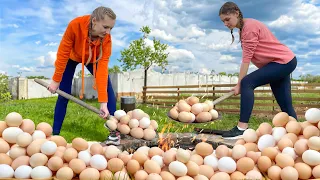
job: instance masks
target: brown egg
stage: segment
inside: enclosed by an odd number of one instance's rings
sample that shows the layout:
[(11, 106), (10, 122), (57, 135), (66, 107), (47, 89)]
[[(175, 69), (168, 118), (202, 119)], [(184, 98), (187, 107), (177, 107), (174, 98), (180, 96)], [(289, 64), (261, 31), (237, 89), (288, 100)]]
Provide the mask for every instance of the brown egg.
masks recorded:
[(314, 136), (310, 138), (309, 137), (308, 144), (307, 142), (309, 148), (313, 150), (320, 151), (320, 137)]
[(188, 161), (186, 165), (188, 170), (187, 173), (187, 175), (191, 176), (195, 176), (199, 174), (200, 168), (199, 166), (196, 162), (190, 161), (189, 162)]
[(49, 141), (46, 139), (38, 139), (34, 140), (27, 148), (26, 151), (29, 156), (32, 156), (33, 154), (40, 153), (41, 149), (41, 146), (43, 143)]
[(132, 159), (128, 161), (126, 168), (129, 174), (135, 174), (139, 169), (140, 171), (140, 165), (138, 161), (133, 159)]
[(35, 153), (37, 154), (32, 155), (30, 158), (29, 162), (31, 167), (33, 167), (33, 168), (37, 166), (43, 166), (48, 162), (48, 158), (45, 154), (39, 153)]
[(309, 149), (308, 144), (308, 140), (304, 139), (301, 139), (297, 141), (294, 145), (294, 149), (297, 155), (300, 156), (304, 153), (302, 152), (304, 152)]
[(216, 173), (212, 176), (210, 180), (223, 180), (221, 179), (226, 180), (230, 180), (230, 175), (228, 173), (224, 172), (219, 172), (217, 173)]
[(67, 148), (64, 153), (63, 158), (66, 162), (69, 162), (73, 159), (77, 158), (78, 154), (77, 150), (71, 147), (72, 148)]
[(122, 116), (120, 119), (120, 123), (128, 125), (127, 124), (129, 123), (130, 119), (131, 119), (129, 115), (124, 115), (126, 116)]
[(160, 177), (161, 176), (163, 180), (176, 180), (175, 176), (169, 172), (165, 171), (161, 171), (160, 173)]
[(294, 167), (297, 171), (299, 175), (299, 178), (302, 179), (308, 179), (310, 178), (312, 174), (312, 170), (310, 166), (302, 162), (300, 163), (296, 163), (294, 166)]
[(236, 145), (240, 144), (243, 145), (246, 143), (244, 139), (238, 139), (235, 144)]
[(33, 121), (29, 119), (24, 119), (22, 122), (21, 126), (20, 124), (20, 129), (21, 129), (25, 132), (30, 133), (28, 134), (33, 134), (33, 133), (35, 130), (35, 125)]
[(50, 141), (52, 141), (56, 143), (58, 147), (61, 146), (66, 147), (67, 146), (67, 142), (64, 137), (57, 135), (52, 136), (50, 137)]
[(199, 166), (199, 174), (206, 176), (208, 179), (212, 177), (214, 175), (214, 171), (212, 167), (208, 165), (203, 165)]
[(113, 158), (109, 160), (108, 163), (107, 169), (114, 173), (120, 171), (124, 168), (124, 164), (122, 160), (118, 158)]
[(212, 115), (208, 112), (203, 112), (199, 113), (196, 117), (196, 121), (202, 123), (203, 122), (207, 122), (211, 120), (212, 119)]
[(0, 137), (2, 137), (2, 132), (8, 127), (5, 121), (0, 121)]
[(53, 171), (58, 171), (61, 167), (62, 169), (63, 163), (63, 159), (57, 156), (52, 156), (54, 157), (51, 157), (48, 161), (47, 165), (49, 169)]
[(0, 153), (6, 153), (10, 150), (10, 146), (6, 141), (2, 140), (0, 140)]
[(49, 124), (45, 122), (43, 122), (39, 123), (36, 127), (36, 130), (40, 130), (44, 132), (47, 137), (51, 135), (53, 131), (53, 130), (50, 124)]
[(182, 122), (188, 123), (191, 122), (192, 118), (191, 113), (187, 112), (180, 112), (178, 116), (178, 120)]
[(292, 121), (297, 121), (294, 117), (290, 116), (289, 117), (289, 122)]
[(193, 105), (192, 104), (191, 111), (194, 115), (198, 115), (199, 113), (203, 112), (203, 107), (201, 103), (197, 103)]
[(60, 180), (72, 180), (72, 179), (74, 175), (74, 174), (71, 168), (67, 167), (63, 167), (59, 169), (56, 174), (56, 178)]
[(33, 142), (32, 136), (28, 133), (24, 132), (20, 134), (17, 136), (17, 138), (16, 143), (21, 147), (26, 147), (31, 144), (32, 140)]
[(280, 153), (276, 156), (275, 160), (276, 164), (280, 167), (283, 168), (289, 166), (294, 166), (294, 160), (290, 155), (282, 153)]
[(190, 176), (182, 176), (177, 179), (178, 180), (197, 180), (195, 178), (191, 178)]
[(69, 166), (73, 171), (74, 173), (79, 174), (84, 170), (86, 169), (86, 165), (84, 161), (80, 159), (75, 158), (73, 159), (69, 162)]
[(131, 161), (131, 155), (127, 154), (123, 152), (119, 154), (118, 157), (118, 158), (122, 160), (125, 165), (127, 164), (130, 159)]
[[(17, 158), (12, 162), (11, 166), (15, 171), (19, 166), (24, 165), (29, 165), (30, 157), (28, 156), (21, 156)], [(0, 164), (2, 164), (1, 161)], [(1, 160), (1, 155), (0, 158)]]
[(274, 161), (276, 156), (277, 156), (279, 152), (278, 151), (275, 147), (268, 147), (264, 149), (263, 148), (263, 152), (262, 150), (261, 156), (266, 156), (270, 158), (270, 160)]
[(179, 101), (178, 106), (178, 110), (180, 113), (183, 112), (190, 112), (191, 110), (191, 106), (184, 101)]
[(242, 145), (235, 145), (232, 150), (231, 153), (232, 153), (231, 156), (234, 160), (237, 160), (241, 158), (246, 156), (247, 152), (245, 147)]
[(319, 136), (320, 134), (320, 132), (318, 128), (314, 126), (308, 126), (304, 128), (303, 132), (303, 136), (307, 139), (308, 139), (313, 136)]
[(156, 131), (155, 133), (154, 129), (144, 129), (144, 134), (143, 139), (147, 140), (151, 140), (155, 138), (156, 136)]
[(243, 138), (245, 141), (245, 142), (249, 143), (253, 143), (257, 141), (258, 137), (256, 131), (252, 129), (249, 129), (245, 130), (243, 134)]
[(87, 179), (94, 180), (99, 180), (100, 178), (100, 174), (98, 170), (93, 168), (87, 168), (81, 172), (79, 176), (79, 179), (82, 180), (89, 180)]
[(201, 104), (203, 108), (203, 112), (209, 112), (210, 108), (208, 104), (206, 103), (199, 103)]
[(302, 132), (306, 127), (310, 126), (313, 126), (313, 124), (312, 124), (308, 121), (302, 121), (304, 122), (299, 122), (302, 128)]
[(16, 147), (12, 147), (9, 152), (9, 155), (11, 158), (13, 160), (21, 156), (25, 156), (26, 154), (26, 149), (18, 146)]
[(169, 112), (170, 117), (176, 120), (178, 119), (179, 112), (178, 111), (176, 108), (172, 108)]
[(243, 173), (244, 174), (245, 174), (249, 171), (253, 169), (255, 164), (254, 165), (254, 161), (250, 158), (246, 157), (243, 157), (239, 159), (236, 163), (237, 170)]
[(148, 177), (148, 173), (143, 170), (141, 170), (137, 171), (134, 175), (134, 179), (137, 180), (139, 179), (144, 180)]
[(293, 147), (293, 145), (292, 141), (288, 138), (281, 138), (277, 144), (278, 147), (281, 152), (285, 147)]
[(163, 156), (163, 160), (164, 164), (168, 166), (171, 162), (176, 160), (176, 151), (172, 150), (171, 150), (164, 152)]
[[(196, 153), (203, 157), (207, 156), (213, 153), (213, 149), (212, 145), (205, 142), (202, 142), (198, 143), (195, 147)], [(225, 148), (221, 147), (219, 147), (223, 149)], [(217, 150), (219, 148), (218, 146)]]
[(257, 152), (251, 151), (250, 151), (246, 153), (246, 157), (251, 158), (254, 162), (255, 164), (260, 156)]
[(233, 172), (230, 176), (230, 179), (232, 180), (236, 180), (245, 179), (246, 177), (244, 174), (239, 171), (237, 171)]
[(197, 103), (199, 103), (199, 98), (195, 97), (196, 96), (192, 96), (188, 98), (187, 99), (187, 103), (192, 106), (193, 105)]
[(312, 174), (314, 177), (319, 179), (320, 177), (320, 165), (318, 165), (314, 167), (312, 171)]
[(148, 156), (151, 158), (156, 155), (163, 156), (164, 152), (163, 150), (158, 147), (151, 147), (148, 152)]
[(12, 164), (12, 160), (8, 155), (4, 153), (0, 153), (0, 164), (4, 164), (11, 165)]
[(302, 129), (301, 124), (296, 121), (290, 121), (286, 124), (286, 128), (285, 126), (287, 132), (290, 133), (295, 133), (293, 134), (299, 135)]
[(10, 112), (12, 113), (7, 114), (6, 118), (5, 116), (5, 121), (7, 125), (7, 126), (12, 127), (16, 127), (20, 126), (23, 120), (21, 115), (19, 113), (15, 112)]
[(100, 172), (100, 180), (112, 180), (113, 178), (113, 173), (111, 171), (107, 170), (104, 170)]
[(247, 143), (243, 145), (245, 146), (243, 147), (245, 147), (247, 152), (250, 151), (254, 151), (255, 152), (259, 151), (258, 147), (256, 143)]
[(286, 166), (288, 167), (283, 168), (281, 171), (280, 175), (282, 180), (298, 180), (299, 175), (297, 170), (294, 168), (290, 166)]
[(158, 163), (152, 160), (149, 160), (145, 161), (144, 165), (144, 169), (147, 173), (151, 174), (152, 173), (160, 174), (161, 170), (161, 168)]
[(268, 170), (268, 177), (273, 180), (281, 180), (281, 175), (280, 177), (281, 171), (282, 169), (278, 166), (275, 165), (271, 166)]
[(272, 121), (272, 124), (276, 127), (286, 127), (284, 126), (288, 123), (289, 119), (289, 115), (285, 112), (281, 112), (277, 113), (274, 117)]
[(90, 147), (90, 154), (93, 155), (99, 154), (103, 155), (103, 146), (102, 148), (101, 144), (97, 143), (93, 143)]
[(119, 122), (118, 126), (119, 124), (119, 129), (118, 129), (121, 133), (122, 134), (129, 134), (130, 132), (130, 127), (129, 126), (125, 124), (120, 124)]
[(138, 161), (141, 166), (143, 165), (148, 158), (148, 156), (142, 152), (137, 151), (133, 153), (135, 154), (132, 155), (132, 159), (134, 159)]
[(292, 142), (294, 145), (295, 143), (298, 139), (297, 135), (293, 133), (289, 133), (285, 134), (282, 138), (289, 138)]
[(259, 131), (259, 133), (261, 136), (267, 134), (272, 134), (272, 126), (268, 123), (265, 122), (260, 124), (258, 129)]
[(141, 139), (144, 137), (144, 132), (142, 128), (138, 127), (139, 128), (132, 128), (130, 131), (130, 135), (134, 137), (134, 138)]
[(72, 147), (78, 151), (83, 151), (88, 149), (88, 142), (85, 140), (81, 138), (76, 138), (72, 140)]
[(195, 162), (198, 166), (202, 165), (204, 161), (204, 159), (202, 158), (203, 157), (197, 154), (193, 154), (192, 156), (191, 154), (190, 161), (191, 161)]
[(268, 156), (263, 156), (259, 157), (259, 158), (257, 162), (258, 167), (261, 172), (267, 172), (268, 169), (272, 166), (272, 162)]

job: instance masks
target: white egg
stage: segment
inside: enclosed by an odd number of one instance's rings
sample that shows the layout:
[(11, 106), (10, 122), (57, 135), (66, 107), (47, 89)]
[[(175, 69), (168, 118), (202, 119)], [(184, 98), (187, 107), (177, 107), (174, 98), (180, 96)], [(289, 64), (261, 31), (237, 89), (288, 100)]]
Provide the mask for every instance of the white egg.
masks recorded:
[(154, 156), (150, 159), (156, 162), (157, 162), (157, 165), (158, 163), (161, 168), (164, 166), (163, 160), (163, 157), (158, 155), (156, 155)]
[(118, 110), (114, 112), (114, 115), (117, 120), (118, 120), (122, 119), (120, 118), (126, 115), (126, 112), (123, 110)]
[(14, 171), (12, 167), (6, 164), (0, 164), (0, 178), (12, 178), (14, 175)]
[(236, 169), (236, 162), (230, 157), (223, 157), (219, 159), (218, 162), (218, 167), (219, 171), (229, 173), (233, 173)]
[(147, 157), (150, 149), (150, 147), (146, 146), (142, 146), (140, 147), (135, 151), (141, 152), (147, 155)]
[(46, 139), (46, 136), (44, 132), (40, 130), (35, 130), (32, 135), (33, 141), (37, 139)]
[(307, 110), (305, 114), (305, 117), (308, 122), (313, 123), (318, 123), (320, 120), (320, 109), (316, 108), (311, 108)]
[(174, 175), (180, 177), (180, 176), (184, 176), (186, 175), (188, 170), (185, 164), (181, 162), (177, 161), (174, 161), (170, 163), (169, 166), (169, 171)]
[(49, 156), (54, 154), (56, 152), (57, 148), (57, 146), (55, 142), (51, 141), (48, 141), (44, 143), (41, 145), (41, 152), (44, 154)]
[(307, 164), (311, 166), (315, 166), (320, 165), (320, 153), (318, 151), (312, 150), (309, 150), (305, 151), (302, 155), (302, 160)]
[(16, 170), (15, 169), (14, 176), (15, 178), (28, 179), (32, 178), (31, 177), (32, 168), (30, 166), (24, 165), (19, 166)]
[(191, 114), (191, 119), (190, 123), (194, 122), (196, 117), (193, 113), (189, 113)]
[(212, 167), (214, 171), (215, 170), (218, 170), (218, 160), (215, 156), (211, 155), (209, 155), (205, 157), (204, 160), (204, 165), (208, 165)]
[(276, 141), (273, 136), (269, 134), (264, 134), (266, 135), (263, 135), (259, 138), (258, 143), (258, 149), (262, 152), (264, 148), (270, 147), (274, 147), (276, 143)]
[(298, 157), (297, 156), (295, 152), (294, 148), (290, 147), (285, 147), (282, 151), (283, 154), (287, 154), (291, 156), (294, 160)]
[(90, 160), (90, 165), (91, 167), (96, 169), (100, 171), (101, 171), (107, 168), (107, 161), (104, 156), (103, 156), (99, 154), (95, 154), (97, 155), (93, 155)]
[(214, 109), (212, 109), (208, 112), (211, 114), (213, 120), (218, 118), (219, 117), (219, 113)]
[(139, 121), (139, 125), (141, 128), (145, 128), (149, 127), (149, 126), (151, 122), (149, 118), (145, 117), (144, 117)]
[(139, 127), (139, 121), (136, 119), (131, 119), (129, 122), (129, 126), (132, 130), (132, 128), (136, 128)]
[(85, 151), (80, 151), (78, 154), (78, 158), (84, 161), (87, 167), (90, 163), (91, 157), (92, 157), (90, 153), (90, 151), (89, 153), (86, 149)]
[(3, 139), (9, 143), (14, 144), (16, 143), (17, 136), (22, 133), (24, 132), (19, 128), (17, 127), (9, 127), (5, 129), (2, 133), (2, 135)]
[(286, 129), (283, 127), (274, 127), (272, 131), (272, 135), (276, 141), (277, 142), (287, 133)]
[(48, 167), (44, 166), (38, 166), (34, 168), (33, 168), (31, 172), (31, 178), (35, 179), (48, 178), (52, 178), (52, 173), (50, 169)]

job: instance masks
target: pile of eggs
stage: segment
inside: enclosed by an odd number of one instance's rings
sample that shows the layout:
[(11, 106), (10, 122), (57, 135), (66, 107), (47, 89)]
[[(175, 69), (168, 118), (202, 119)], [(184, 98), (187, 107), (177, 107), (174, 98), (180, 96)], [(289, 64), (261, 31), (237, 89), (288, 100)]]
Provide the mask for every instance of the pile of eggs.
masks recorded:
[(158, 127), (158, 123), (154, 120), (150, 120), (150, 119), (149, 115), (142, 110), (140, 109), (135, 109), (131, 111), (130, 110), (127, 114), (124, 110), (119, 110), (115, 111), (114, 116), (112, 116), (107, 120), (106, 124), (110, 130), (117, 130), (122, 134), (130, 135), (131, 136), (138, 139), (153, 140), (156, 136), (156, 131)]
[(198, 143), (193, 151), (174, 148), (164, 151), (158, 147), (152, 147), (142, 146), (130, 155), (127, 151), (121, 151), (113, 145), (104, 147), (97, 143), (90, 145), (83, 138), (75, 138), (70, 145), (62, 136), (51, 136), (52, 128), (46, 123), (41, 123), (35, 126), (31, 120), (24, 119), (17, 113), (9, 113), (4, 122), (0, 120), (0, 178), (14, 178), (24, 179), (28, 178), (41, 179), (55, 177), (60, 180), (69, 180), (75, 178), (97, 180), (101, 179), (138, 180), (194, 180), (263, 179), (281, 180), (320, 179), (320, 109), (312, 108), (305, 112), (306, 121), (300, 122), (283, 112), (276, 114), (271, 123), (262, 123), (257, 130), (247, 129), (232, 149), (224, 145), (219, 145), (215, 150), (212, 145), (205, 142)]
[(185, 123), (194, 123), (194, 122), (198, 123), (202, 123), (207, 122), (218, 119), (218, 112), (214, 109), (213, 104), (213, 102), (209, 100), (204, 101), (206, 102), (201, 103), (198, 98), (194, 96), (191, 96), (186, 99), (180, 100), (176, 104), (169, 112), (169, 116), (174, 119)]

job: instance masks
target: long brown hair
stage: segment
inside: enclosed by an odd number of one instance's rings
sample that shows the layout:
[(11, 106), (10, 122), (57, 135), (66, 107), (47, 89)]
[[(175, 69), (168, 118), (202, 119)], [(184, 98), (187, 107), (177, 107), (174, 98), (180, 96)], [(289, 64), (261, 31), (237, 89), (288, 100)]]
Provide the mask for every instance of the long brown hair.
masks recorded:
[[(239, 7), (233, 2), (227, 2), (220, 8), (219, 15), (220, 16), (222, 14), (226, 15), (231, 13), (235, 13), (237, 12), (239, 13), (239, 17), (237, 18), (239, 18), (240, 28), (239, 27), (240, 31), (239, 42), (241, 41), (241, 32), (244, 25), (243, 16), (243, 15)], [(232, 39), (232, 44), (234, 41), (233, 28), (231, 31)]]
[[(92, 19), (95, 18), (96, 18), (97, 21), (104, 20), (105, 15), (107, 15), (113, 20), (117, 19), (116, 18), (116, 15), (112, 9), (107, 7), (99, 6), (101, 7), (96, 8), (92, 13), (90, 17), (89, 29), (88, 33), (89, 37), (89, 56), (86, 65), (88, 65), (91, 60), (92, 56), (92, 53), (90, 43), (92, 36)], [(102, 55), (102, 45), (103, 39), (100, 39), (100, 50), (99, 57), (96, 62), (97, 62), (101, 59)]]

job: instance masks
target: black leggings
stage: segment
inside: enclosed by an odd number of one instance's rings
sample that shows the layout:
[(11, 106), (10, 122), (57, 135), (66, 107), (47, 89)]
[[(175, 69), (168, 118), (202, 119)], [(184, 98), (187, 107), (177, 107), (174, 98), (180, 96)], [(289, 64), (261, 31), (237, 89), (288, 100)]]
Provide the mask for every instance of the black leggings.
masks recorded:
[(241, 85), (240, 89), (241, 93), (240, 114), (240, 122), (248, 123), (251, 115), (254, 103), (254, 90), (255, 88), (266, 84), (270, 84), (273, 93), (282, 111), (288, 113), (288, 115), (293, 117), (297, 119), (297, 116), (292, 104), (291, 87), (290, 78), (290, 74), (293, 72), (297, 65), (297, 60), (295, 56), (289, 63), (285, 64), (281, 64), (272, 62), (261, 68), (245, 76), (241, 81)]

